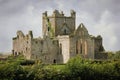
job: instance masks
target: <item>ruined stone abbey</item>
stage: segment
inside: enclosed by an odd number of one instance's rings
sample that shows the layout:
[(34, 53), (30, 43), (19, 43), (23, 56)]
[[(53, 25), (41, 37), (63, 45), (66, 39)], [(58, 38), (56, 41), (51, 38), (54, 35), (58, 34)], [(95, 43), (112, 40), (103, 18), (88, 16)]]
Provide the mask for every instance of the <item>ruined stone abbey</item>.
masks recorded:
[(106, 54), (103, 52), (105, 51), (103, 46), (102, 43), (102, 37), (99, 35), (96, 37), (89, 34), (87, 29), (86, 28), (82, 22), (76, 29), (76, 12), (72, 10), (71, 10), (70, 14), (72, 15), (68, 16), (64, 16), (64, 13), (57, 10), (55, 10), (51, 16), (48, 16), (47, 12), (44, 12), (42, 16), (42, 28), (43, 38), (33, 38), (33, 36), (32, 31), (29, 31), (28, 34), (24, 35), (22, 31), (17, 31), (17, 36), (13, 38), (13, 48), (12, 53), (15, 55), (23, 54), (26, 59), (40, 60), (44, 63), (65, 63), (71, 58), (79, 54), (81, 57), (91, 59), (104, 59), (106, 58)]

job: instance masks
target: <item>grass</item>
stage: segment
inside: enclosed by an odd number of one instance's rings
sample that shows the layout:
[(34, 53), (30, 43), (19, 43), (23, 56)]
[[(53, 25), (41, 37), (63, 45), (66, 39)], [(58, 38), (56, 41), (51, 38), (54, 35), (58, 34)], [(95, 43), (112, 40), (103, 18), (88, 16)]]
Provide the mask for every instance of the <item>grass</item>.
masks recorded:
[(49, 68), (57, 70), (63, 70), (65, 68), (65, 64), (49, 64), (51, 65), (47, 65), (43, 68), (49, 69)]

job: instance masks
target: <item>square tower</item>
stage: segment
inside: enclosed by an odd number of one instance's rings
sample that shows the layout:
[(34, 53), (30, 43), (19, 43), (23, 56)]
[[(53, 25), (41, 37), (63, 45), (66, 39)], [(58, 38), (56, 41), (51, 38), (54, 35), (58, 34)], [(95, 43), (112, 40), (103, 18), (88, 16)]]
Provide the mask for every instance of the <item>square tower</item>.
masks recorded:
[(64, 16), (64, 14), (61, 10), (61, 14), (58, 10), (55, 10), (51, 16), (49, 16), (47, 15), (47, 11), (43, 13), (42, 20), (43, 18), (42, 26), (44, 27), (42, 28), (43, 30), (42, 29), (43, 33), (42, 31), (44, 37), (45, 36), (55, 37), (59, 35), (69, 35), (75, 31), (75, 21), (76, 15), (75, 11), (71, 10), (70, 14), (71, 12), (71, 15), (69, 16)]

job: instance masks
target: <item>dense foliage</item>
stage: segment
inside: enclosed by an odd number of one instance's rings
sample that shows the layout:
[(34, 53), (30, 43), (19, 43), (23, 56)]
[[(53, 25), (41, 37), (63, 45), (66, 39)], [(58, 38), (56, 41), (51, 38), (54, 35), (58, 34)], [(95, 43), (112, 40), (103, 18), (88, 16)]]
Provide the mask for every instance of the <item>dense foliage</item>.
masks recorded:
[(115, 51), (117, 52), (108, 52), (108, 59), (116, 60), (120, 60), (120, 51)]
[(78, 54), (78, 56), (69, 60), (67, 64), (57, 65), (56, 64), (52, 65), (46, 65), (39, 62), (41, 61), (34, 61), (26, 60), (22, 57), (24, 56), (19, 56), (13, 57), (15, 56), (11, 56), (5, 61), (0, 61), (0, 80), (120, 80), (120, 60), (116, 60), (102, 61), (97, 61), (82, 59)]

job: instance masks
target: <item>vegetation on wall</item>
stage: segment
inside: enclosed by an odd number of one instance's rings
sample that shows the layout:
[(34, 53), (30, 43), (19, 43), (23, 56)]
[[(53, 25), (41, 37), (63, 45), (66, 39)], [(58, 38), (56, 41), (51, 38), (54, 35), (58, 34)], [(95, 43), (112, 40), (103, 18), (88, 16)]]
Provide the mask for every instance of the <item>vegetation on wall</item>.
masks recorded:
[[(75, 57), (70, 59), (67, 64), (63, 64), (59, 65), (53, 64), (53, 65), (51, 64), (47, 65), (43, 64), (38, 61), (29, 60), (25, 60), (23, 56), (9, 56), (7, 60), (5, 61), (0, 61), (0, 80), (120, 80), (120, 60), (116, 59), (118, 60), (99, 61), (97, 61), (82, 59), (79, 55)], [(114, 57), (115, 55), (119, 55), (118, 54), (114, 54)], [(118, 51), (117, 53), (119, 53)], [(118, 56), (117, 57), (118, 58)]]
[(46, 15), (45, 19), (46, 17), (47, 25), (48, 33), (50, 37), (54, 37), (54, 30), (52, 26), (51, 27), (51, 23), (48, 17)]

